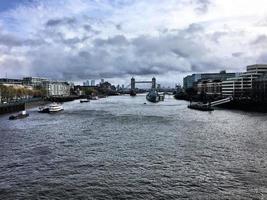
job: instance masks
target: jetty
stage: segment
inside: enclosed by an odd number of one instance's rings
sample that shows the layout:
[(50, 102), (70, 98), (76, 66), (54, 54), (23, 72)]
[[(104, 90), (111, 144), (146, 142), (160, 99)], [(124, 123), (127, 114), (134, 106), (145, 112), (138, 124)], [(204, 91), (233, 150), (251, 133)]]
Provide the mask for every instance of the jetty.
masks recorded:
[(202, 111), (212, 111), (215, 109), (212, 107), (216, 106), (231, 102), (233, 99), (233, 97), (229, 96), (231, 97), (229, 97), (215, 101), (207, 103), (203, 103), (199, 102), (195, 103), (190, 102), (190, 105), (189, 103), (188, 108)]

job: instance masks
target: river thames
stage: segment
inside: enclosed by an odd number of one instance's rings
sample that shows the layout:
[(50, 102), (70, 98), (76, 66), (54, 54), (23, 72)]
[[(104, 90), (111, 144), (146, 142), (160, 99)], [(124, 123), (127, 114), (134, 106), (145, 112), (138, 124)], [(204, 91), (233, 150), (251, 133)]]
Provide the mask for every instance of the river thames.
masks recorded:
[(0, 116), (0, 199), (267, 199), (267, 114), (253, 113), (218, 109), (213, 112), (204, 112), (187, 109), (187, 102), (174, 100), (171, 96), (167, 96), (165, 101), (157, 104), (146, 103), (145, 96), (139, 96), (132, 98), (128, 96), (117, 96), (81, 104), (78, 100), (64, 104), (65, 111), (55, 114), (39, 114), (36, 108), (29, 110), (30, 117), (15, 121), (8, 121), (8, 115)]

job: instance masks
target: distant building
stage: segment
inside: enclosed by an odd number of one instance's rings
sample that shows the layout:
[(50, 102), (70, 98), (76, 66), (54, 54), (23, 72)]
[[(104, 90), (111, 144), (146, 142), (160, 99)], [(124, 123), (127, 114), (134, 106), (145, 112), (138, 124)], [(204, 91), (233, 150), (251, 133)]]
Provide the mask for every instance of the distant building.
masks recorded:
[(83, 86), (90, 86), (90, 83), (88, 79), (87, 81), (83, 82)]
[(71, 87), (69, 83), (62, 81), (47, 81), (43, 83), (43, 86), (47, 93), (47, 96), (69, 96), (70, 94), (70, 87)]
[(32, 90), (33, 88), (32, 86), (28, 85), (23, 85), (23, 83), (22, 79), (13, 79), (5, 78), (1, 78), (0, 81), (0, 85), (9, 86), (11, 86), (16, 89), (24, 88)]
[(20, 79), (13, 79), (5, 78), (1, 78), (0, 80), (0, 84), (5, 85), (3, 84), (14, 85), (22, 85), (22, 80)]
[(186, 76), (183, 80), (183, 86), (185, 90), (191, 88), (193, 88), (195, 84), (196, 82), (197, 84), (197, 81), (201, 79), (201, 74), (194, 74)]
[(175, 87), (175, 92), (178, 93), (182, 92), (182, 88), (181, 85), (177, 84)]
[(228, 79), (226, 78), (230, 78), (238, 76), (238, 73), (226, 73), (226, 71), (222, 71), (219, 73), (206, 73), (194, 74), (187, 76), (183, 79), (183, 87), (185, 90), (191, 88), (196, 88), (199, 81), (202, 80), (220, 80), (222, 81)]
[(260, 82), (260, 77), (266, 73), (267, 73), (267, 65), (261, 64), (257, 64), (253, 65), (247, 66), (247, 72), (243, 73), (237, 77), (233, 78), (229, 78), (226, 80), (222, 82), (222, 95), (226, 97), (228, 96), (239, 97), (251, 97), (252, 95), (253, 84), (259, 82)]
[(103, 80), (102, 78), (100, 83), (103, 84), (105, 82), (104, 78)]
[(91, 80), (91, 86), (95, 86), (95, 80)]
[(24, 77), (22, 81), (23, 85), (25, 85), (35, 87), (42, 87), (44, 82), (47, 82), (48, 80), (47, 78), (33, 77)]

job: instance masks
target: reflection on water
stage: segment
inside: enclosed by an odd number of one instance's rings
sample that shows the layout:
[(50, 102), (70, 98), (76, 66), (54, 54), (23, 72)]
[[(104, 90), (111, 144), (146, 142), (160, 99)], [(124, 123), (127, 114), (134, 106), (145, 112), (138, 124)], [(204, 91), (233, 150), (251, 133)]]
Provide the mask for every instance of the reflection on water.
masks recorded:
[(188, 110), (186, 102), (173, 100), (171, 96), (166, 98), (165, 102), (155, 104), (145, 103), (145, 96), (138, 96), (133, 98), (125, 96), (102, 99), (83, 104), (76, 101), (64, 104), (65, 111), (55, 114), (39, 114), (36, 109), (30, 110), (30, 117), (19, 121), (7, 121), (8, 116), (1, 116), (0, 121), (0, 199), (114, 199), (240, 199), (267, 199), (267, 126), (265, 114), (249, 113), (235, 111), (217, 110), (211, 113)]

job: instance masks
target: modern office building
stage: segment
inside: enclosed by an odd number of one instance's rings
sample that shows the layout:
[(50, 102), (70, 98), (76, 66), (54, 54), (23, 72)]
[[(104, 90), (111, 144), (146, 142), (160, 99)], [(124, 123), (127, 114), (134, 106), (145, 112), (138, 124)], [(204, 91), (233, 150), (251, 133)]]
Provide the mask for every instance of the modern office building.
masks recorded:
[(91, 86), (95, 86), (95, 80), (91, 80)]
[(255, 101), (263, 102), (267, 102), (267, 73), (265, 73), (262, 75), (253, 82), (253, 99), (257, 100)]
[(191, 88), (196, 88), (199, 81), (208, 80), (212, 81), (213, 80), (218, 80), (222, 81), (228, 79), (226, 78), (230, 78), (235, 77), (239, 75), (238, 73), (226, 73), (226, 71), (222, 71), (219, 73), (206, 73), (194, 74), (187, 76), (183, 79), (183, 87), (185, 90)]
[(201, 74), (194, 74), (186, 76), (183, 80), (183, 87), (185, 90), (191, 88), (193, 88), (197, 82), (201, 79)]
[(83, 82), (83, 86), (90, 86), (90, 83), (88, 79), (87, 81)]
[(33, 77), (24, 77), (22, 81), (23, 84), (26, 85), (34, 87), (42, 87), (43, 83), (48, 81), (48, 79), (47, 78)]
[(222, 81), (218, 80), (202, 80), (204, 81), (200, 81), (197, 85), (197, 92), (199, 95), (202, 94), (213, 96), (221, 96), (222, 94)]
[(253, 84), (263, 75), (267, 72), (267, 65), (261, 64), (257, 64), (253, 65), (247, 66), (247, 71), (239, 76), (234, 78), (229, 78), (226, 80), (222, 82), (222, 95), (226, 97), (228, 96), (232, 96), (237, 98), (240, 97), (251, 97), (252, 95)]

